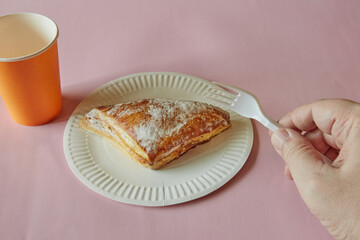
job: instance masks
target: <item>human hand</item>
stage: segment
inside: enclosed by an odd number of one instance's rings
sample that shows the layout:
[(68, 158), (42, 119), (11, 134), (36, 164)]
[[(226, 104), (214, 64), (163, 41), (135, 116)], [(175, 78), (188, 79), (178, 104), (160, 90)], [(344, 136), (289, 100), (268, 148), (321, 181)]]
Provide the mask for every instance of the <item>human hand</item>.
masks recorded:
[(302, 106), (287, 114), (278, 122), (285, 127), (270, 134), (272, 143), (286, 163), (285, 176), (294, 180), (301, 196), (311, 211), (336, 239), (360, 239), (360, 104), (346, 100), (322, 100)]

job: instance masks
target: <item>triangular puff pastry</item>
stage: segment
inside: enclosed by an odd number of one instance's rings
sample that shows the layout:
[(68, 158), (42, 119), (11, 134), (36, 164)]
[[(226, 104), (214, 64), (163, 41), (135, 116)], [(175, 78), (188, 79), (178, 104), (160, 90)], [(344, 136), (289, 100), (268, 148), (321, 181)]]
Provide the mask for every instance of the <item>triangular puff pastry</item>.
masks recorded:
[(158, 169), (181, 155), (196, 145), (207, 141), (212, 137), (218, 134), (231, 126), (229, 113), (217, 107), (204, 103), (182, 100), (160, 99), (147, 99), (138, 101), (106, 106), (97, 107), (92, 110), (83, 117), (79, 123), (80, 127), (102, 136), (129, 155), (134, 160), (146, 167), (153, 169)]

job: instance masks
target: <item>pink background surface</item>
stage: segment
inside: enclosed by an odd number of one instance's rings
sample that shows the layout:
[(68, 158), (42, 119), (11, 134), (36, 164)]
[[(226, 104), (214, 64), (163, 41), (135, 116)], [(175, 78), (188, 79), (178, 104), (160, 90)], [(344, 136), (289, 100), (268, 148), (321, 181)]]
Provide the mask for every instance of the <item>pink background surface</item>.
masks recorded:
[(322, 0), (318, 1), (288, 0), (263, 1), (152, 0), (125, 1), (65, 0), (2, 0), (0, 4), (0, 15), (23, 11), (37, 12), (53, 19), (60, 27), (60, 36), (58, 40), (64, 108), (59, 117), (49, 124), (36, 127), (25, 127), (12, 122), (2, 100), (0, 107), (0, 239), (232, 239), (332, 239), (327, 232), (305, 206), (292, 182), (283, 177), (284, 164), (271, 147), (267, 130), (258, 123), (254, 123), (255, 140), (253, 149), (245, 166), (235, 177), (217, 191), (200, 199), (183, 204), (159, 208), (133, 206), (109, 200), (93, 192), (83, 185), (70, 170), (63, 153), (62, 138), (66, 122), (74, 108), (91, 91), (109, 81), (131, 73), (151, 71), (169, 71), (185, 73), (214, 81), (229, 83), (245, 89), (257, 95), (267, 113), (276, 119), (299, 105), (321, 98), (348, 98), (360, 102), (360, 1), (348, 1)]

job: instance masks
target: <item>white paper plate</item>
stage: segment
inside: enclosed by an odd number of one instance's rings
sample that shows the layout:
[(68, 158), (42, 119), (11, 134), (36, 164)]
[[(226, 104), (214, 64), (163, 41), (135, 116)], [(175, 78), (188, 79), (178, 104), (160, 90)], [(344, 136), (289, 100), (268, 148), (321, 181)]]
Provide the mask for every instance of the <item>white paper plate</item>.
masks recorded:
[(91, 109), (98, 106), (149, 98), (166, 98), (192, 100), (203, 102), (209, 102), (203, 95), (214, 86), (207, 81), (196, 77), (175, 73), (159, 72), (161, 73), (142, 73), (126, 76), (112, 81), (100, 87), (83, 100), (74, 111), (66, 125), (63, 142), (65, 155), (69, 165), (76, 176), (88, 187), (94, 191), (108, 198), (125, 203), (147, 206), (163, 206), (181, 203), (201, 197), (212, 192), (223, 185), (229, 180), (242, 168), (250, 153), (253, 141), (253, 133), (251, 121), (230, 111), (233, 126), (210, 141), (194, 148), (179, 158), (159, 170), (151, 170), (143, 167), (130, 159), (111, 144), (96, 135), (87, 132), (78, 127), (79, 120)]

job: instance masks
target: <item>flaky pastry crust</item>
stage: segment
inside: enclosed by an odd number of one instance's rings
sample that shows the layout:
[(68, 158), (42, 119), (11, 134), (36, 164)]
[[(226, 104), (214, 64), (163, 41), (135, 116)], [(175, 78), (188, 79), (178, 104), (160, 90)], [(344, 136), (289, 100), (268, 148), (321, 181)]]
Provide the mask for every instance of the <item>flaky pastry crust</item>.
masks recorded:
[(183, 100), (161, 99), (145, 99), (143, 100), (113, 105), (103, 106), (95, 108), (85, 115), (79, 122), (80, 127), (103, 137), (120, 149), (132, 159), (144, 166), (153, 169), (158, 169), (173, 160), (177, 158), (198, 144), (209, 141), (213, 137), (231, 126), (229, 113), (217, 107), (204, 103)]

